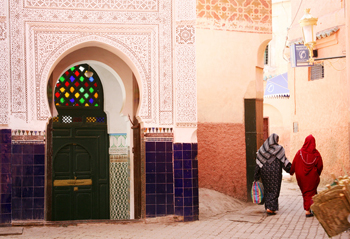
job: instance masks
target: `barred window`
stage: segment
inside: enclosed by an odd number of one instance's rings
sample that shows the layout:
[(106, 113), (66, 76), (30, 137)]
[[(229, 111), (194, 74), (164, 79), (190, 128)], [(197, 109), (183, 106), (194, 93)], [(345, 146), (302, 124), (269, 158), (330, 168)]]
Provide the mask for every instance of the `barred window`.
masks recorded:
[(310, 75), (309, 79), (312, 80), (316, 80), (325, 78), (324, 77), (324, 65), (319, 64), (315, 64), (315, 65), (310, 67), (309, 69), (310, 73), (309, 75)]
[(264, 64), (267, 65), (268, 65), (269, 61), (269, 45), (267, 45), (265, 49), (264, 56)]

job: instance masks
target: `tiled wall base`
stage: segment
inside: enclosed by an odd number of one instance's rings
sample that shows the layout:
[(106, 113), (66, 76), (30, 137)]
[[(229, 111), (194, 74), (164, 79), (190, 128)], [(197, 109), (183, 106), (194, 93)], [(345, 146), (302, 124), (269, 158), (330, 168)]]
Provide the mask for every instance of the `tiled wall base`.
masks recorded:
[(116, 155), (110, 155), (110, 188), (111, 186), (110, 195), (110, 220), (119, 220), (130, 219), (130, 206), (129, 173), (129, 160), (128, 156), (124, 157), (124, 158), (120, 156)]
[(11, 197), (12, 188), (11, 181), (11, 130), (6, 129), (2, 129), (0, 132), (0, 159), (1, 157), (0, 165), (1, 163), (0, 180), (1, 189), (0, 196), (1, 196), (0, 201), (0, 223), (5, 224), (11, 223), (11, 216), (12, 212)]
[(130, 161), (129, 148), (126, 143), (127, 134), (123, 133), (119, 133), (115, 134), (109, 134), (110, 144), (109, 152), (110, 154), (110, 218), (112, 220), (121, 220), (130, 219)]
[(45, 145), (41, 143), (37, 144), (29, 141), (27, 142), (21, 142), (21, 144), (17, 143), (12, 145), (12, 220), (44, 220), (44, 214), (45, 170)]
[(146, 138), (145, 137), (146, 161), (146, 217), (152, 217), (170, 215), (174, 215), (174, 197), (173, 174), (172, 151), (172, 138)]
[(198, 185), (198, 171), (197, 148), (197, 144), (193, 144), (185, 143), (184, 144), (176, 143), (174, 146), (174, 159), (175, 201), (175, 214), (177, 215), (184, 216), (184, 221), (189, 221), (198, 220), (199, 212)]
[[(189, 221), (198, 220), (199, 211), (198, 188), (198, 171), (197, 150), (197, 144), (186, 144), (167, 142), (166, 138), (162, 138), (163, 142), (159, 139), (151, 137), (145, 137), (146, 187), (146, 217), (151, 217), (171, 215), (176, 215), (183, 216), (184, 221)], [(167, 140), (172, 140), (172, 137)]]

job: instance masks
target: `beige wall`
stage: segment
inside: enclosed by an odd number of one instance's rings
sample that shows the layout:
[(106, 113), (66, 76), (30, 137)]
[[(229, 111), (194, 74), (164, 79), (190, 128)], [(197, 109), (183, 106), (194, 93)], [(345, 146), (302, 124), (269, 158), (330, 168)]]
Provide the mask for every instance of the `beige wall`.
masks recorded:
[[(261, 34), (234, 32), (204, 30), (206, 29), (196, 29), (196, 53), (198, 104), (198, 122), (220, 122), (243, 123), (244, 117), (244, 98), (262, 98), (263, 92), (262, 79), (263, 55), (258, 59), (258, 50), (262, 52), (271, 36), (270, 34)], [(262, 51), (259, 47), (263, 44)]]

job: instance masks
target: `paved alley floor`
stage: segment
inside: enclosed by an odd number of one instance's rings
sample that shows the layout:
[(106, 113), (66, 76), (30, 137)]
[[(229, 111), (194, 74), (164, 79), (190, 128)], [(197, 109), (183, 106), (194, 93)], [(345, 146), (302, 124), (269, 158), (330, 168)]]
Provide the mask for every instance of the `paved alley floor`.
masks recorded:
[[(6, 236), (6, 238), (39, 238), (53, 238), (57, 239), (74, 238), (82, 238), (86, 239), (101, 238), (121, 238), (125, 239), (134, 238), (150, 238), (154, 239), (159, 238), (174, 238), (178, 239), (187, 238), (250, 238), (258, 239), (265, 238), (284, 238), (319, 239), (328, 237), (321, 225), (315, 217), (309, 218), (305, 217), (302, 205), (302, 197), (297, 185), (295, 183), (283, 181), (279, 205), (280, 209), (277, 215), (271, 216), (267, 216), (264, 212), (264, 207), (260, 205), (247, 204), (242, 210), (227, 212), (221, 214), (191, 222), (173, 222), (169, 223), (163, 222), (152, 223), (144, 222), (116, 223), (117, 224), (103, 223), (95, 223), (81, 224), (69, 226), (46, 226), (24, 227), (22, 235), (16, 235)], [(345, 232), (333, 238), (341, 239), (350, 238), (349, 232)]]

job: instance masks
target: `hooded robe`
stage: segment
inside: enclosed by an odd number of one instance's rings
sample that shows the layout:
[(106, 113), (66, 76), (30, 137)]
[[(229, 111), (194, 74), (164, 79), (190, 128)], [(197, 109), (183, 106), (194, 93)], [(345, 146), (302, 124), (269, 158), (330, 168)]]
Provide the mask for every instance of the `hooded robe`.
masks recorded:
[(309, 211), (311, 206), (313, 202), (312, 198), (317, 192), (317, 188), (319, 184), (320, 180), (320, 176), (323, 168), (323, 163), (322, 158), (320, 154), (316, 148), (316, 144), (315, 139), (312, 135), (306, 137), (304, 144), (300, 150), (296, 154), (294, 158), (290, 172), (291, 175), (296, 174), (298, 184), (303, 196), (304, 206), (305, 211)]

